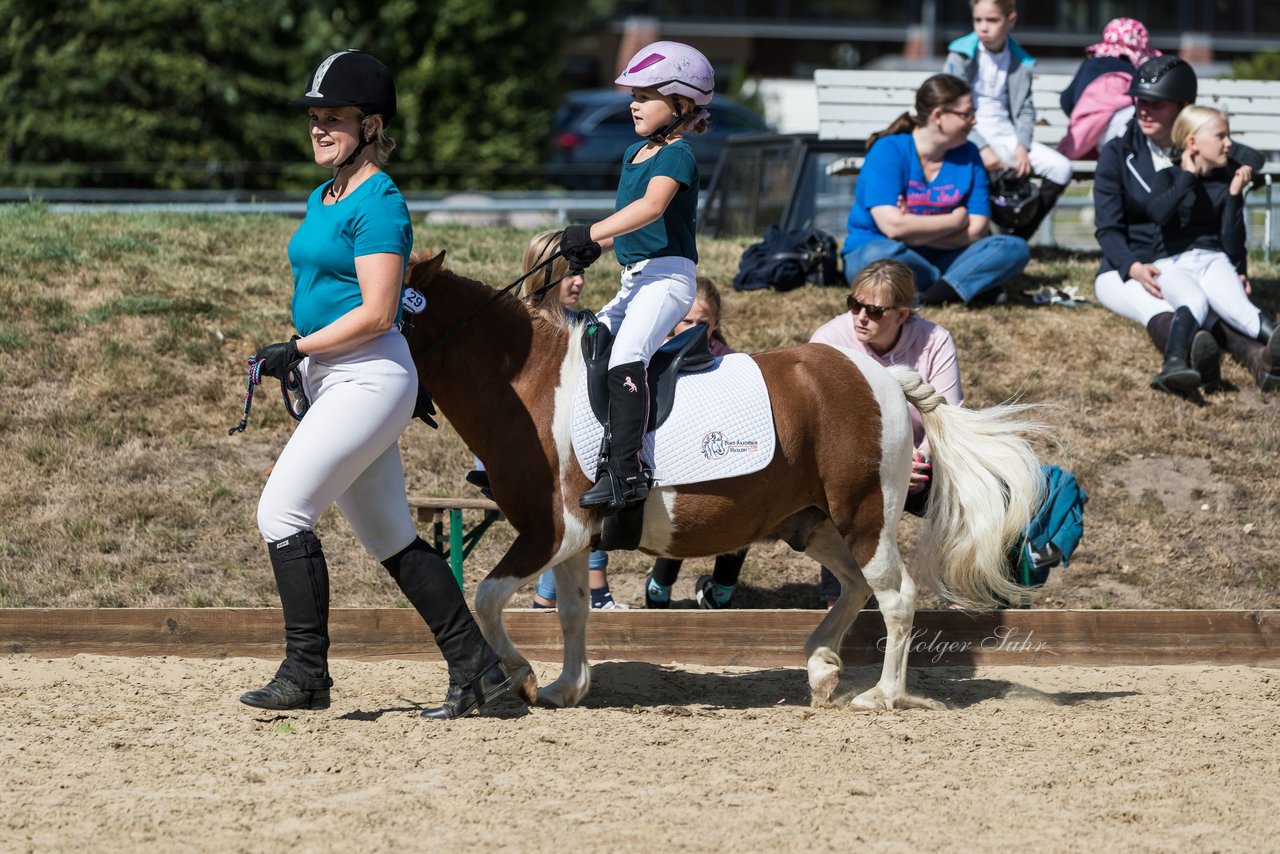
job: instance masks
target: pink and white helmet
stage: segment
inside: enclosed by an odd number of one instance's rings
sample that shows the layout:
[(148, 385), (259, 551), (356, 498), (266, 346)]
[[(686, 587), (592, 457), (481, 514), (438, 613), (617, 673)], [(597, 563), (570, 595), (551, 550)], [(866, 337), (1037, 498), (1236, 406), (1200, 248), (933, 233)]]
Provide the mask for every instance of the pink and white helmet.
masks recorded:
[(701, 52), (686, 44), (669, 41), (659, 41), (650, 44), (638, 51), (615, 81), (618, 85), (631, 88), (654, 88), (664, 95), (680, 94), (690, 98), (702, 108), (711, 102), (714, 92), (714, 71), (708, 60)]

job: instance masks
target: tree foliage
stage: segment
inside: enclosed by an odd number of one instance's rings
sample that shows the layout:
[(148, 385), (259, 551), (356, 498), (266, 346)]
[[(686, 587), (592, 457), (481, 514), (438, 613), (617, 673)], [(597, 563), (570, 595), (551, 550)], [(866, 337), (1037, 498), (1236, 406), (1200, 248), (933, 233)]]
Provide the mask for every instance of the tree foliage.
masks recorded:
[(515, 5), (501, 0), (353, 0), (339, 5), (303, 0), (0, 0), (0, 92), (9, 107), (0, 121), (0, 177), (8, 184), (194, 187), (234, 185), (269, 188), (315, 181), (303, 119), (284, 105), (299, 93), (309, 71), (329, 52), (354, 46), (379, 56), (396, 74), (400, 110), (389, 132), (399, 141), (395, 170), (402, 185), (494, 186), (528, 179), (537, 172), (539, 138), (546, 134), (557, 97), (565, 27), (591, 22), (583, 7), (605, 13), (612, 3), (535, 0)]
[(1269, 80), (1280, 80), (1280, 51), (1269, 50), (1253, 54), (1247, 58), (1231, 62), (1230, 76), (1236, 79)]

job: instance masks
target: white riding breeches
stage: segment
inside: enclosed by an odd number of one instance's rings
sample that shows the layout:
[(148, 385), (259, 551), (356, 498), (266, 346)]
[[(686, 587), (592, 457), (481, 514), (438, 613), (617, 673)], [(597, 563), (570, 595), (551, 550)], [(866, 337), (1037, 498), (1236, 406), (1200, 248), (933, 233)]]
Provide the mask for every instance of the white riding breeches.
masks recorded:
[(1157, 280), (1165, 299), (1175, 307), (1187, 306), (1200, 324), (1204, 325), (1211, 312), (1236, 330), (1251, 338), (1256, 338), (1260, 330), (1259, 308), (1250, 301), (1237, 272), (1226, 254), (1219, 251), (1192, 249), (1175, 256), (1157, 260), (1154, 264), (1160, 271)]
[(1178, 307), (1186, 306), (1201, 326), (1210, 326), (1215, 318), (1219, 318), (1246, 336), (1256, 338), (1260, 329), (1259, 309), (1249, 299), (1234, 267), (1225, 253), (1207, 250), (1190, 250), (1173, 257), (1157, 260), (1153, 264), (1160, 272), (1157, 278), (1163, 297), (1154, 297), (1135, 279), (1122, 280), (1119, 272), (1112, 271), (1099, 275), (1095, 281), (1095, 293), (1101, 303), (1110, 310), (1145, 326), (1155, 315), (1174, 312)]
[(335, 502), (366, 550), (380, 562), (408, 547), (417, 535), (406, 497), (403, 470), (397, 441), (411, 419), (416, 401), (418, 380), (405, 337), (396, 329), (345, 352), (305, 358), (299, 367), (310, 406), (278, 458), (258, 503), (258, 525), (266, 542), (276, 542), (302, 530), (313, 530), (320, 513)]
[(696, 275), (694, 262), (688, 258), (669, 256), (651, 259), (623, 267), (619, 293), (601, 309), (597, 318), (615, 336), (608, 367), (640, 361), (647, 365), (654, 352), (662, 345), (675, 325), (685, 318), (696, 298)]
[(1175, 309), (1166, 299), (1152, 296), (1137, 279), (1123, 279), (1119, 272), (1113, 270), (1099, 275), (1095, 280), (1095, 293), (1100, 303), (1116, 314), (1134, 321), (1145, 328), (1148, 322), (1159, 314), (1172, 313)]

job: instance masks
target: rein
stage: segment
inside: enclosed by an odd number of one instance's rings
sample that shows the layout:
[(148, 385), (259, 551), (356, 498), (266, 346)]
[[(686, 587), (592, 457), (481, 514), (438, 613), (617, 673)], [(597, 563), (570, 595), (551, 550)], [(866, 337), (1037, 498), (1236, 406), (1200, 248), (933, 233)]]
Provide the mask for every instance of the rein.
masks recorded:
[[(295, 421), (301, 421), (311, 404), (303, 389), (301, 373), (295, 367), (289, 374), (287, 379), (281, 378), (280, 383), (283, 400), (286, 410)], [(242, 432), (246, 429), (253, 400), (255, 386), (261, 384), (261, 368), (263, 361), (252, 356), (247, 359), (248, 364), (246, 390), (241, 419), (238, 424), (228, 429), (229, 436)], [(296, 400), (290, 395), (297, 395)]]
[(503, 295), (514, 289), (539, 270), (547, 270), (547, 281), (539, 288), (523, 299), (534, 301), (540, 299), (563, 280), (564, 276), (550, 280), (550, 265), (563, 254), (557, 250), (550, 255), (534, 264), (528, 271), (506, 286), (496, 292), (487, 300), (447, 331), (415, 358), (415, 361), (437, 350), (466, 328), (476, 317)]

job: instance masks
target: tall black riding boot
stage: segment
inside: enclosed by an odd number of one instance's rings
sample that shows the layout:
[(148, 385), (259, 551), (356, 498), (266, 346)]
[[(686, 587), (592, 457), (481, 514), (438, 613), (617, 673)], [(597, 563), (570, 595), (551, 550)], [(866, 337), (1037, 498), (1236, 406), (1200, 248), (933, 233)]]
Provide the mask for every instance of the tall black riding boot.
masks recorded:
[(595, 484), (580, 497), (580, 507), (599, 510), (603, 516), (620, 512), (626, 505), (646, 499), (649, 489), (649, 474), (640, 461), (639, 454), (646, 430), (649, 398), (644, 362), (631, 362), (608, 370), (609, 408), (608, 453), (601, 461), (601, 471)]
[(1201, 384), (1207, 388), (1217, 388), (1221, 382), (1220, 349), (1213, 335), (1205, 329), (1198, 329), (1193, 337), (1188, 357), (1189, 366), (1200, 375)]
[(1234, 359), (1251, 373), (1262, 391), (1280, 391), (1280, 334), (1277, 330), (1275, 321), (1260, 312), (1260, 329), (1256, 338), (1251, 338), (1221, 321), (1215, 324), (1213, 332), (1218, 341)]
[(1201, 382), (1200, 374), (1188, 364), (1192, 342), (1196, 333), (1198, 324), (1189, 309), (1185, 307), (1179, 307), (1175, 312), (1169, 331), (1162, 370), (1151, 381), (1151, 387), (1170, 393), (1184, 395), (1194, 393)]
[(472, 714), (507, 689), (510, 682), (496, 655), (482, 634), (468, 607), (451, 569), (439, 553), (419, 537), (408, 546), (382, 564), (431, 630), (447, 664), (450, 684), (444, 705), (421, 712), (423, 718), (449, 720)]
[(1280, 332), (1274, 319), (1260, 312), (1260, 326), (1259, 341), (1263, 343), (1262, 368), (1257, 377), (1259, 386), (1262, 391), (1280, 391)]
[(241, 702), (251, 706), (270, 709), (323, 709), (329, 706), (332, 682), (327, 669), (329, 597), (329, 584), (327, 566), (318, 536), (308, 529), (267, 546), (280, 597), (285, 624), (286, 656), (273, 679), (264, 688), (246, 693), (240, 697)]
[(1067, 186), (1042, 179), (1040, 183), (1039, 194), (1039, 208), (1034, 218), (1023, 226), (1013, 229), (1010, 233), (1025, 240), (1030, 240), (1034, 235), (1043, 221), (1052, 211)]

